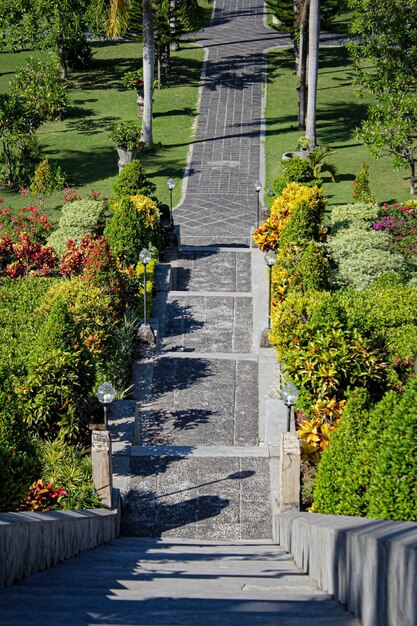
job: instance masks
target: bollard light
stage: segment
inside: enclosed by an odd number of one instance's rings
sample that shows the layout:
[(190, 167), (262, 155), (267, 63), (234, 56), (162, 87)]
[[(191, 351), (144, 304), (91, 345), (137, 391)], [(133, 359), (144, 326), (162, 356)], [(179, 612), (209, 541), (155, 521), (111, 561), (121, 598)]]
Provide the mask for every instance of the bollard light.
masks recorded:
[(258, 179), (255, 183), (254, 187), (257, 195), (257, 228), (259, 228), (259, 217), (260, 201), (259, 196), (261, 189), (261, 185)]
[(299, 396), (298, 389), (294, 385), (290, 384), (286, 384), (284, 388), (282, 389), (280, 397), (281, 399), (287, 407), (287, 431), (290, 432), (292, 406), (296, 404)]
[(151, 253), (145, 248), (140, 251), (139, 258), (140, 262), (143, 264), (144, 270), (144, 324), (146, 327), (147, 321), (147, 265), (151, 259)]
[(272, 249), (265, 254), (265, 261), (269, 269), (269, 286), (268, 309), (268, 329), (272, 328), (271, 327), (271, 311), (272, 289), (272, 268), (276, 261), (276, 254)]
[(172, 196), (173, 190), (175, 186), (175, 181), (171, 178), (169, 178), (167, 182), (167, 186), (169, 190), (170, 194), (170, 220), (171, 226), (173, 223), (172, 204), (173, 204), (172, 200)]
[(105, 382), (101, 384), (98, 388), (97, 393), (97, 397), (99, 401), (102, 405), (104, 410), (104, 422), (106, 430), (108, 430), (108, 407), (113, 401), (115, 397), (115, 391), (113, 387), (109, 382), (105, 381)]

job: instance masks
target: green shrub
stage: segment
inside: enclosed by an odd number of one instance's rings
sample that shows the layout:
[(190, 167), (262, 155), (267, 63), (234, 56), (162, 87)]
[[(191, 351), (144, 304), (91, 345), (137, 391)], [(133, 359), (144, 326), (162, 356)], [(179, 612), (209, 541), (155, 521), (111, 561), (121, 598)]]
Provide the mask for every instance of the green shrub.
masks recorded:
[(134, 160), (133, 162), (127, 163), (120, 173), (116, 182), (113, 187), (113, 193), (118, 198), (125, 196), (141, 195), (150, 196), (155, 192), (156, 186), (148, 177), (143, 166), (139, 160)]
[[(6, 392), (0, 391), (0, 512), (16, 510), (21, 499), (29, 486), (37, 476), (40, 469), (40, 463), (35, 442), (26, 426), (22, 421), (17, 404), (11, 389)], [(3, 387), (5, 381), (2, 375)]]
[(352, 195), (355, 202), (375, 202), (376, 200), (375, 196), (372, 192), (370, 188), (369, 177), (369, 167), (367, 163), (363, 161), (361, 170), (355, 177), (353, 184)]
[(380, 214), (380, 209), (378, 205), (374, 203), (358, 202), (359, 203), (344, 205), (340, 205), (333, 208), (331, 214), (330, 219), (333, 233), (336, 233), (339, 229), (348, 227), (352, 225), (352, 223), (359, 221), (364, 221), (371, 227)]
[(333, 276), (334, 286), (349, 285), (356, 289), (363, 289), (370, 286), (377, 278), (387, 273), (395, 273), (406, 276), (409, 270), (404, 258), (398, 253), (393, 252), (389, 247), (389, 234), (373, 230), (363, 221), (356, 221), (349, 227), (338, 230), (328, 241), (328, 251), (337, 264), (337, 269)]
[(375, 460), (370, 467), (370, 479), (368, 491), (368, 497), (369, 503), (367, 516), (377, 518), (417, 521), (417, 460), (417, 380), (415, 376), (409, 380), (402, 397), (391, 393), (381, 416), (380, 406), (371, 415), (367, 438), (372, 447), (373, 454), (368, 453), (368, 461)]
[(104, 229), (107, 207), (104, 201), (81, 199), (69, 203), (63, 206), (61, 216), (59, 222), (58, 229), (52, 233), (48, 239), (48, 244), (54, 248), (58, 255), (62, 255), (65, 250), (68, 239), (74, 240), (78, 245), (84, 236), (88, 234), (101, 235)]
[(369, 420), (369, 397), (364, 389), (355, 389), (350, 395), (345, 411), (336, 431), (331, 433), (330, 442), (321, 455), (315, 482), (314, 493), (314, 512), (329, 514), (362, 516), (366, 514), (366, 505), (364, 499), (366, 487), (363, 483), (360, 458)]
[(299, 244), (307, 242), (311, 240), (318, 240), (320, 231), (320, 226), (322, 215), (317, 209), (306, 201), (301, 201), (293, 210), (287, 223), (282, 233), (280, 241), (280, 246), (284, 246), (288, 243), (293, 242)]
[(293, 157), (294, 158), (282, 160), (281, 166), (283, 174), (275, 178), (272, 185), (273, 190), (277, 195), (281, 194), (286, 185), (291, 182), (296, 182), (301, 183), (306, 186), (311, 186), (315, 185), (320, 186), (322, 185), (322, 180), (314, 177), (310, 162), (307, 158)]
[(105, 230), (105, 235), (113, 252), (121, 263), (125, 265), (136, 265), (139, 259), (139, 254), (142, 249), (153, 247), (159, 243), (159, 211), (155, 202), (143, 194), (130, 197), (122, 197), (113, 204), (113, 215)]
[(102, 507), (101, 501), (94, 493), (92, 478), (92, 467), (91, 458), (86, 451), (64, 443), (60, 440), (39, 442), (40, 474), (45, 482), (53, 481), (54, 485), (63, 487), (68, 495), (61, 500), (62, 509), (67, 510), (93, 508)]
[(68, 108), (67, 87), (66, 81), (61, 77), (59, 68), (56, 62), (37, 59), (30, 57), (25, 65), (18, 70), (10, 82), (10, 93), (27, 101), (28, 103), (37, 108), (42, 115), (51, 120), (60, 119), (64, 116)]

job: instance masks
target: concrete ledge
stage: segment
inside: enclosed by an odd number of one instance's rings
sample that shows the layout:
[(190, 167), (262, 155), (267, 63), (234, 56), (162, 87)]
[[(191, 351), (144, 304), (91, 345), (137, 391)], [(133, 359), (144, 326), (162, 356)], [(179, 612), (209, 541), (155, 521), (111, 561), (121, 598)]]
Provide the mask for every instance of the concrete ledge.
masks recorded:
[(339, 516), (289, 512), (274, 516), (274, 520), (277, 542), (293, 556), (296, 564), (313, 578), (321, 589), (330, 593), (350, 611), (362, 620), (363, 626), (417, 626), (417, 524), (412, 522), (391, 521)]
[(114, 502), (115, 510), (95, 509), (79, 511), (52, 511), (41, 513), (22, 512), (14, 513), (0, 513), (0, 586), (9, 585), (30, 575), (77, 555), (83, 551), (91, 549), (115, 539), (119, 535), (120, 515), (118, 502)]

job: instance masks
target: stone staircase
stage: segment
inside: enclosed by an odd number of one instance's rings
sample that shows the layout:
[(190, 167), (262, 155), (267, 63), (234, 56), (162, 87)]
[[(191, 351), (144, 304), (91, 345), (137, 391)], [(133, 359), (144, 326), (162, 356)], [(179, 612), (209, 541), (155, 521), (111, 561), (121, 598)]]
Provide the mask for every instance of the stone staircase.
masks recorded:
[(232, 542), (126, 538), (122, 538), (27, 579), (13, 586), (0, 589), (0, 624), (7, 626), (56, 626), (64, 623), (70, 626), (140, 626), (213, 626), (219, 624), (227, 626), (252, 626), (257, 623), (266, 626), (360, 626), (359, 622), (348, 614), (326, 594), (317, 589), (307, 576), (300, 573), (286, 553), (279, 547), (263, 541)]
[[(135, 368), (135, 388), (143, 393), (138, 403), (135, 445), (116, 450), (115, 468), (118, 472), (118, 453), (125, 452), (123, 477), (118, 473), (118, 483), (123, 495), (123, 533), (131, 536), (172, 537), (230, 540), (271, 538), (272, 533), (270, 473), (268, 447), (259, 445), (258, 353), (254, 348), (253, 304), (251, 272), (253, 251), (249, 248), (225, 249), (182, 247), (167, 269), (171, 274), (163, 298), (157, 304), (158, 316), (163, 322), (160, 328), (159, 348), (145, 364), (139, 359)], [(119, 421), (115, 418), (112, 428), (117, 431)]]

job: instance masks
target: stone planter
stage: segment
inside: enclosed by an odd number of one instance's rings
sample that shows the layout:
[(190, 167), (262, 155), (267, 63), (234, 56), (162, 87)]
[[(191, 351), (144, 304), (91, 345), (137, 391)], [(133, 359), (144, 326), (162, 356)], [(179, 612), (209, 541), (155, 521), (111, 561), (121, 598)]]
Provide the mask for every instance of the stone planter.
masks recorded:
[(144, 100), (144, 94), (143, 89), (139, 90), (136, 90), (137, 98), (136, 102), (138, 107), (137, 116), (138, 120), (143, 118)]
[(127, 151), (117, 146), (117, 150), (119, 158), (118, 164), (119, 170), (119, 175), (125, 165), (130, 162), (136, 159), (138, 154), (139, 153), (135, 150), (131, 151)]
[(302, 149), (301, 151), (284, 153), (282, 156), (282, 160), (289, 160), (295, 157), (304, 158), (308, 158), (309, 152), (307, 149)]

